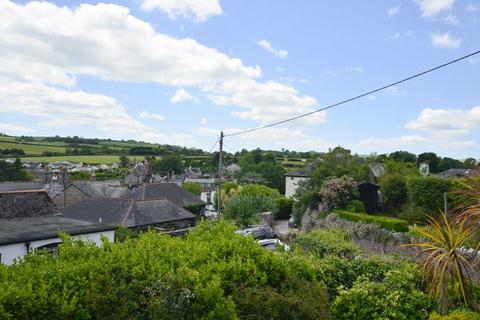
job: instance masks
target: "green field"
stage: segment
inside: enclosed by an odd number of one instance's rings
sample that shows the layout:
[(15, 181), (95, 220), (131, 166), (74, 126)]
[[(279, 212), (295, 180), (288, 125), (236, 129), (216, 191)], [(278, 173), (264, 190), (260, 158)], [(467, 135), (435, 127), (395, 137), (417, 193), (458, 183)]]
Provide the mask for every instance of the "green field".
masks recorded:
[[(76, 163), (81, 162), (91, 164), (110, 164), (115, 162), (119, 162), (119, 156), (117, 155), (73, 155), (69, 156), (61, 156), (39, 157), (22, 157), (21, 160), (24, 161), (54, 162), (67, 161)], [(139, 161), (144, 159), (144, 156), (127, 156), (132, 161)]]
[(20, 143), (12, 141), (13, 142), (8, 142), (2, 139), (0, 142), (0, 149), (13, 149), (11, 148), (22, 149), (27, 155), (40, 155), (46, 151), (50, 152), (65, 153), (67, 148), (63, 147), (34, 143)]

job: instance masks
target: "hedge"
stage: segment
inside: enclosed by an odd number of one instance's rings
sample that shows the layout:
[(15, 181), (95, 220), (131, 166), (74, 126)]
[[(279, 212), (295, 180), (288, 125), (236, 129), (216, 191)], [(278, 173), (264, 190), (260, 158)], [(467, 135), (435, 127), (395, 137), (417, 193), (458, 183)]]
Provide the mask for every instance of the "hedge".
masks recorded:
[(391, 230), (399, 232), (405, 232), (409, 231), (408, 223), (405, 221), (400, 219), (378, 216), (374, 216), (366, 214), (349, 212), (347, 211), (343, 211), (337, 210), (339, 211), (335, 211), (341, 218), (346, 220), (358, 222), (356, 221), (362, 221), (366, 223), (374, 223), (385, 229)]

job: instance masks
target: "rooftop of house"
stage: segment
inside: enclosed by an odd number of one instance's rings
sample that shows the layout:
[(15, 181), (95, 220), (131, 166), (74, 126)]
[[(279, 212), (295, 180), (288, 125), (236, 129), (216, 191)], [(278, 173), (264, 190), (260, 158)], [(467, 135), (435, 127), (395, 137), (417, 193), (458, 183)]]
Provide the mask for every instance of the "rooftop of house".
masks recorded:
[(125, 195), (125, 198), (130, 199), (144, 200), (167, 199), (173, 203), (177, 205), (182, 207), (192, 205), (207, 205), (204, 201), (201, 200), (193, 194), (185, 190), (176, 184), (174, 183), (146, 183), (133, 189)]
[(149, 225), (164, 222), (175, 221), (187, 219), (195, 219), (196, 216), (183, 208), (165, 199), (149, 200), (121, 199), (111, 198), (89, 198), (70, 206), (62, 210), (63, 216), (69, 218), (88, 221), (104, 223), (129, 227)]
[(3, 182), (1, 183), (0, 184), (0, 192), (7, 191), (32, 190), (38, 190), (43, 189), (44, 185), (44, 183), (40, 182)]
[(20, 191), (8, 191), (0, 192), (0, 219), (6, 219), (45, 216), (56, 214), (58, 211), (55, 205), (45, 190), (24, 190)]
[(453, 168), (439, 173), (438, 172), (437, 176), (445, 178), (454, 177), (474, 177), (480, 175), (480, 173), (478, 170), (472, 169)]
[(67, 218), (60, 216), (43, 216), (39, 217), (33, 217), (7, 220), (0, 222), (0, 245), (2, 245), (47, 239), (50, 239), (58, 236), (59, 232), (63, 232), (72, 235), (86, 234), (116, 229), (117, 227), (114, 226)]
[(289, 177), (310, 177), (311, 174), (315, 168), (315, 163), (312, 163), (305, 165), (303, 168), (292, 171), (285, 174), (284, 175), (284, 176)]

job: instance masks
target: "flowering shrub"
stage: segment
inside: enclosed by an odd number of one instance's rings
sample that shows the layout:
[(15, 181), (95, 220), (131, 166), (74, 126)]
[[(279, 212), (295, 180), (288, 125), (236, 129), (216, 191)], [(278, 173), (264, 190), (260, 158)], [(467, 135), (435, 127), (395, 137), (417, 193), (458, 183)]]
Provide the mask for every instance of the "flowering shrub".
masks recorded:
[(319, 194), (323, 203), (330, 209), (341, 208), (345, 208), (348, 202), (353, 199), (358, 195), (357, 184), (353, 178), (346, 176), (339, 178), (328, 178), (323, 184), (320, 189)]

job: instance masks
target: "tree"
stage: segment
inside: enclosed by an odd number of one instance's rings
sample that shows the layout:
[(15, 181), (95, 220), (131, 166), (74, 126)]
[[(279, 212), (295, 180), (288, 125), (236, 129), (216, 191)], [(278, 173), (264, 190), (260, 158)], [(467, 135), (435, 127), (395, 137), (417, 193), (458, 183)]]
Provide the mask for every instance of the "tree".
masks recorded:
[(322, 202), (330, 209), (345, 208), (348, 202), (358, 196), (357, 184), (353, 178), (346, 176), (339, 178), (329, 178), (325, 180), (320, 190), (319, 194)]
[(179, 156), (175, 155), (166, 155), (159, 160), (155, 160), (150, 162), (149, 167), (151, 173), (156, 173), (164, 175), (173, 172), (176, 174), (182, 173), (184, 169), (182, 161)]
[(477, 163), (476, 159), (472, 158), (468, 158), (464, 160), (464, 163), (465, 167), (470, 168), (475, 168), (475, 167)]
[(326, 178), (331, 177), (340, 177), (347, 175), (358, 181), (370, 179), (369, 169), (365, 160), (355, 155), (352, 155), (350, 150), (341, 147), (337, 147), (320, 157), (321, 161), (313, 172), (311, 178), (311, 182), (314, 187), (320, 187)]
[(21, 160), (17, 158), (12, 164), (6, 161), (0, 160), (0, 181), (26, 181), (34, 179), (29, 173), (23, 170), (23, 166)]
[(429, 166), (429, 171), (433, 173), (435, 173), (439, 172), (438, 169), (438, 165), (440, 161), (440, 159), (435, 153), (431, 152), (425, 152), (418, 155), (418, 164), (426, 162)]
[(380, 180), (381, 192), (387, 210), (400, 211), (401, 207), (406, 204), (408, 196), (407, 191), (407, 185), (405, 176), (398, 174), (388, 174), (383, 176), (382, 176)]
[(203, 187), (199, 184), (194, 182), (185, 182), (181, 184), (183, 189), (192, 193), (196, 195), (196, 196), (200, 196), (203, 191)]
[(128, 157), (125, 155), (121, 155), (119, 158), (120, 163), (120, 167), (124, 168), (128, 167), (130, 162)]
[(258, 215), (263, 212), (272, 212), (274, 215), (277, 210), (277, 206), (273, 197), (262, 195), (237, 195), (232, 199), (230, 200), (224, 211), (225, 218), (233, 220), (240, 226), (244, 226), (257, 223), (259, 219)]
[(395, 152), (394, 152), (389, 155), (389, 159), (399, 162), (411, 162), (416, 163), (417, 161), (417, 157), (415, 154), (405, 151), (397, 151)]
[(455, 218), (450, 218), (442, 211), (440, 217), (437, 218), (429, 217), (429, 228), (415, 228), (425, 241), (410, 245), (421, 248), (419, 254), (421, 258), (422, 270), (430, 294), (444, 303), (448, 302), (450, 294), (458, 290), (462, 299), (465, 304), (469, 304), (475, 311), (480, 311), (480, 306), (475, 300), (470, 288), (471, 283), (469, 273), (473, 271), (472, 266), (466, 257), (464, 257), (460, 249), (468, 244), (469, 240), (472, 239), (476, 231), (473, 225), (469, 220), (467, 215), (460, 215)]
[(445, 157), (440, 160), (438, 167), (439, 172), (445, 171), (454, 168), (464, 168), (466, 167), (464, 163), (458, 160), (452, 158), (446, 157)]

